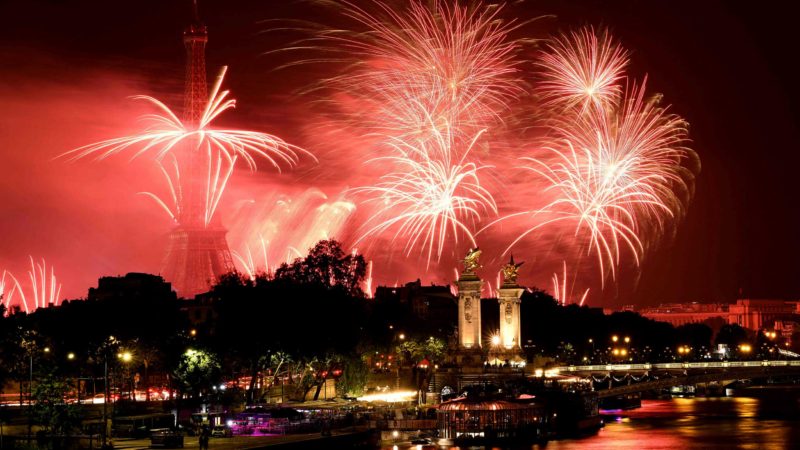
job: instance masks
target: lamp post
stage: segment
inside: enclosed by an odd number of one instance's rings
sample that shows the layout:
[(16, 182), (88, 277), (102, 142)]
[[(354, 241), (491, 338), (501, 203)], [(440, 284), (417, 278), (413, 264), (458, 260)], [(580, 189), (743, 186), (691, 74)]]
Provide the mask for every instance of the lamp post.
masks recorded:
[(110, 393), (109, 386), (108, 363), (108, 353), (111, 346), (117, 344), (117, 339), (112, 335), (104, 342), (100, 348), (103, 354), (104, 380), (104, 397), (102, 414), (103, 420), (103, 425), (101, 431), (101, 448), (105, 449), (109, 447), (108, 430), (108, 404)]
[[(124, 375), (124, 379), (122, 383), (121, 389), (124, 389), (126, 380), (129, 385), (129, 400), (135, 400), (135, 397), (133, 393), (133, 387), (131, 382), (130, 384), (129, 374), (128, 372), (129, 368), (127, 364), (131, 362), (133, 357), (130, 351), (125, 351), (117, 354), (118, 359), (125, 365)], [(122, 394), (120, 391), (120, 395)]]
[(419, 373), (418, 392), (418, 406), (422, 406), (425, 402), (427, 389), (424, 388), (424, 384), (427, 378), (427, 371), (429, 367), (430, 363), (427, 359), (423, 357), (423, 360), (418, 363), (416, 367)]
[[(78, 373), (76, 379), (75, 377), (76, 382), (76, 386), (77, 404), (79, 405), (81, 404), (80, 391), (80, 383), (81, 379), (80, 377), (80, 373)], [(73, 352), (68, 352), (66, 356), (66, 359), (70, 362), (74, 361), (75, 357), (75, 353)]]
[(691, 348), (687, 345), (682, 345), (677, 348), (677, 353), (684, 359), (689, 359), (689, 356), (691, 352)]
[(33, 369), (33, 352), (29, 350), (29, 373), (28, 396), (28, 442), (30, 443), (32, 435), (32, 391)]
[(103, 425), (101, 431), (101, 448), (105, 449), (107, 445), (107, 430), (108, 426), (107, 409), (107, 405), (109, 396), (108, 383), (108, 370), (107, 351), (104, 358), (104, 390), (103, 413)]
[(631, 345), (631, 339), (629, 336), (625, 336), (624, 339), (623, 338), (626, 348), (626, 352), (629, 359), (631, 362), (633, 359), (633, 349)]
[[(397, 357), (395, 361), (396, 378), (396, 382), (395, 389), (398, 390), (400, 389), (401, 364), (402, 358), (400, 355), (400, 352), (397, 352)], [(401, 332), (397, 336), (401, 346), (403, 342), (407, 339), (405, 334)]]

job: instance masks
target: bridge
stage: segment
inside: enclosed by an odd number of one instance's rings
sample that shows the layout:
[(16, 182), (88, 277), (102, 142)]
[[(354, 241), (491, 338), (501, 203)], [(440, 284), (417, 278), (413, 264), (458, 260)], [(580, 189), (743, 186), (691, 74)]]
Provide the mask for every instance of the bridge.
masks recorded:
[(792, 376), (800, 377), (800, 360), (765, 360), (761, 361), (730, 361), (623, 364), (564, 366), (547, 369), (545, 376), (562, 375), (573, 376), (593, 381), (600, 398), (611, 397), (652, 390), (658, 390), (681, 385), (693, 385), (712, 382), (721, 383), (747, 379)]

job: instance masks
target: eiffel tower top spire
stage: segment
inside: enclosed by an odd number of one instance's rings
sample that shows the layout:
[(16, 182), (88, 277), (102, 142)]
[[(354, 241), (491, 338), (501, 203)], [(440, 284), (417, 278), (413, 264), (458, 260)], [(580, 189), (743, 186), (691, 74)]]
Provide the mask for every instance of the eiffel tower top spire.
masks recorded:
[(197, 0), (193, 0), (192, 6), (193, 12), (193, 19), (184, 31), (183, 39), (186, 50), (186, 72), (183, 119), (187, 126), (194, 127), (198, 125), (206, 105), (208, 93), (207, 89), (205, 59), (205, 47), (208, 40), (207, 28), (200, 19)]
[(193, 0), (193, 16), (196, 23), (199, 23), (200, 21), (199, 10), (197, 0)]

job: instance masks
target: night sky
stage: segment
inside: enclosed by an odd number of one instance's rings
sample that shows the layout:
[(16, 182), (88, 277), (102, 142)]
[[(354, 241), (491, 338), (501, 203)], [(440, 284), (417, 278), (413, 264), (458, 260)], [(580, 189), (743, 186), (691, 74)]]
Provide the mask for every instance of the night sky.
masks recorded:
[[(796, 64), (800, 39), (795, 22), (797, 15), (781, 2), (661, 1), (618, 1), (529, 1), (512, 3), (506, 12), (524, 19), (553, 14), (526, 29), (538, 37), (587, 24), (607, 27), (632, 53), (630, 73), (638, 77), (648, 74), (648, 89), (663, 94), (671, 109), (689, 121), (691, 145), (703, 161), (694, 199), (676, 236), (643, 262), (640, 279), (629, 272), (593, 305), (648, 304), (675, 301), (730, 301), (741, 295), (752, 298), (799, 298), (800, 215), (797, 208), (800, 101)], [(130, 196), (141, 189), (140, 177), (152, 170), (137, 162), (123, 172), (124, 157), (107, 164), (67, 164), (51, 159), (65, 150), (107, 137), (141, 111), (130, 105), (124, 97), (143, 91), (172, 100), (180, 99), (184, 53), (179, 37), (188, 17), (188, 0), (77, 0), (73, 1), (7, 0), (0, 2), (0, 231), (0, 267), (24, 274), (29, 254), (55, 263), (68, 297), (82, 296), (99, 275), (156, 270), (160, 255), (152, 251), (154, 236), (162, 236), (167, 226), (151, 205)], [(238, 126), (271, 132), (304, 146), (304, 108), (294, 92), (317, 77), (319, 67), (298, 66), (287, 70), (273, 70), (295, 57), (287, 54), (265, 55), (296, 38), (291, 32), (263, 32), (295, 18), (335, 25), (339, 19), (332, 12), (303, 1), (200, 1), (202, 17), (209, 28), (208, 66), (210, 80), (220, 65), (231, 65), (227, 84), (241, 103), (230, 119)]]

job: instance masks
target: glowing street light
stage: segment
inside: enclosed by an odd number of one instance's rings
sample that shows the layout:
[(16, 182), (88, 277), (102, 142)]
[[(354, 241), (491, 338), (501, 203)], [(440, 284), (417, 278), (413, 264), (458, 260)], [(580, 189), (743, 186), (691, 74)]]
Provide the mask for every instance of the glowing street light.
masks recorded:
[(492, 346), (496, 347), (500, 345), (501, 340), (499, 335), (493, 335), (491, 338), (491, 342)]
[(765, 330), (764, 333), (766, 338), (773, 340), (777, 337), (777, 333), (773, 330), (774, 331), (769, 331)]
[(750, 344), (743, 344), (739, 345), (739, 350), (743, 353), (750, 353), (752, 350), (752, 348)]
[(613, 335), (611, 338), (612, 342), (614, 342), (614, 343), (618, 342), (618, 338), (619, 339), (617, 335)]
[(72, 352), (69, 352), (67, 355), (67, 359), (70, 360), (74, 360), (75, 356), (76, 355)]

